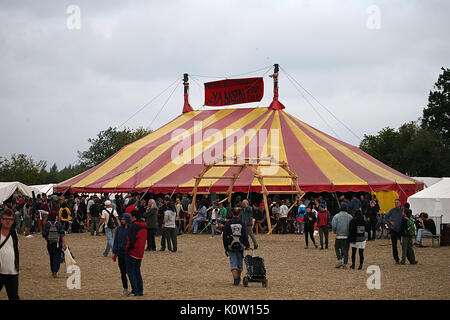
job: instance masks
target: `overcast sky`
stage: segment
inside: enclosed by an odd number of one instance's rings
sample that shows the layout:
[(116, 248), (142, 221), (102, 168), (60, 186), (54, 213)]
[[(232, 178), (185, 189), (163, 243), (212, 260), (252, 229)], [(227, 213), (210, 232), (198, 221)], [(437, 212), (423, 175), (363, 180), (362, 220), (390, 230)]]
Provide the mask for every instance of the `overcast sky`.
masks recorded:
[[(198, 76), (225, 77), (265, 68), (260, 71), (243, 76), (261, 76), (276, 62), (356, 134), (354, 135), (310, 97), (316, 112), (291, 83), (283, 72), (280, 76), (279, 94), (286, 111), (316, 128), (357, 146), (364, 134), (375, 134), (385, 126), (398, 128), (401, 124), (418, 119), (427, 103), (428, 94), (441, 72), (440, 67), (450, 67), (449, 19), (450, 1), (390, 1), (281, 0), (227, 1), (80, 1), (35, 1), (1, 0), (0, 5), (0, 156), (8, 157), (13, 153), (23, 153), (48, 162), (48, 169), (54, 162), (60, 168), (77, 162), (77, 150), (84, 151), (89, 147), (88, 139), (110, 126), (117, 127), (186, 72), (197, 76), (191, 77), (190, 104), (195, 109), (204, 108), (202, 82), (217, 80)], [(126, 127), (135, 128), (141, 126), (156, 129), (181, 114), (183, 103), (183, 90), (180, 84), (162, 111), (158, 114), (170, 94), (169, 90), (126, 123)], [(272, 79), (265, 75), (265, 95), (261, 103), (242, 105), (237, 107), (268, 106), (272, 99)], [(79, 30), (76, 10), (67, 12), (69, 5), (76, 5), (79, 10)]]

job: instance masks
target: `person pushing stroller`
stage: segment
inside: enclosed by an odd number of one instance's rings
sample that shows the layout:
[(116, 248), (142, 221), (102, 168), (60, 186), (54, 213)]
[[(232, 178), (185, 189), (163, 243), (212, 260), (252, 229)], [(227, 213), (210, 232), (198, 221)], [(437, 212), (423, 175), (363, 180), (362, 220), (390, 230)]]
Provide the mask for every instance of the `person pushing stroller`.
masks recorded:
[(243, 269), (244, 249), (249, 251), (250, 247), (246, 226), (239, 218), (240, 212), (240, 208), (235, 208), (233, 211), (231, 220), (227, 221), (223, 231), (223, 242), (225, 253), (230, 259), (230, 265), (231, 271), (234, 281), (234, 285), (237, 286), (240, 284), (241, 278), (241, 274)]

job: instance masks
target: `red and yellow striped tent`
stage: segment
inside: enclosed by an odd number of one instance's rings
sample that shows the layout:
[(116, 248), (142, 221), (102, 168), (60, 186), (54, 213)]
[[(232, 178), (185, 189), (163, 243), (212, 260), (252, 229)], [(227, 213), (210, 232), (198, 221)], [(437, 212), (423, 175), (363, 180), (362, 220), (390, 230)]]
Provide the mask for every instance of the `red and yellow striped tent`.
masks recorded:
[[(273, 156), (278, 160), (287, 162), (291, 170), (298, 176), (299, 186), (304, 192), (395, 191), (404, 199), (423, 188), (423, 184), (393, 169), (353, 146), (320, 131), (297, 119), (283, 110), (275, 110), (266, 108), (243, 108), (212, 110), (202, 110), (186, 112), (147, 136), (126, 146), (105, 161), (87, 171), (56, 186), (55, 192), (86, 193), (114, 192), (183, 193), (192, 192), (194, 185), (194, 177), (204, 169), (204, 163), (222, 157), (222, 153), (243, 156)], [(234, 185), (233, 192), (261, 192), (261, 186), (251, 172), (244, 171)], [(264, 180), (268, 190), (294, 190), (290, 179), (282, 178), (269, 178)], [(199, 186), (199, 191), (227, 191), (227, 180), (206, 180)], [(214, 176), (231, 175), (236, 168), (212, 168), (207, 175)], [(272, 173), (275, 177), (286, 173), (276, 171)], [(252, 148), (256, 140), (258, 148)]]

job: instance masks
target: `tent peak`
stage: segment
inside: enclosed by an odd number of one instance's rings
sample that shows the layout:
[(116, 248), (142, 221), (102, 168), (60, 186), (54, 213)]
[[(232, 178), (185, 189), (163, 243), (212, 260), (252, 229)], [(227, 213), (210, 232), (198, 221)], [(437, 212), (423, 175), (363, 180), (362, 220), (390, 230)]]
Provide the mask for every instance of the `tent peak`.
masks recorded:
[(272, 76), (274, 83), (274, 95), (273, 100), (269, 107), (269, 110), (281, 110), (285, 108), (285, 107), (278, 99), (278, 80), (279, 70), (279, 66), (280, 65), (276, 64), (274, 66), (274, 74), (270, 75), (271, 78)]

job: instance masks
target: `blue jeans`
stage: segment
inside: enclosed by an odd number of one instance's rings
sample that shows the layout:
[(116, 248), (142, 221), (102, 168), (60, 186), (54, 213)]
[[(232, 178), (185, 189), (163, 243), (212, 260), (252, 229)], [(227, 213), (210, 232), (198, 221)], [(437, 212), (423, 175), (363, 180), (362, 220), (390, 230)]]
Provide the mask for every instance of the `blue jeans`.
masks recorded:
[(206, 219), (205, 217), (201, 216), (200, 216), (195, 219), (194, 218), (193, 225), (193, 232), (197, 234), (198, 224), (200, 221), (205, 221)]
[(230, 269), (233, 270), (237, 270), (242, 271), (243, 269), (243, 251), (235, 252), (233, 252), (229, 251), (230, 265)]
[(142, 259), (136, 259), (127, 254), (126, 257), (126, 271), (131, 285), (132, 291), (130, 292), (136, 295), (141, 294), (143, 294), (143, 281), (140, 268), (141, 266)]
[(114, 243), (114, 235), (115, 229), (111, 229), (106, 227), (105, 230), (106, 235), (107, 239), (107, 243), (106, 248), (103, 254), (106, 257), (109, 253), (110, 249), (112, 250)]
[(431, 237), (433, 234), (429, 231), (425, 229), (418, 229), (417, 234), (416, 240), (417, 242), (421, 242), (421, 238), (424, 236), (427, 237)]

